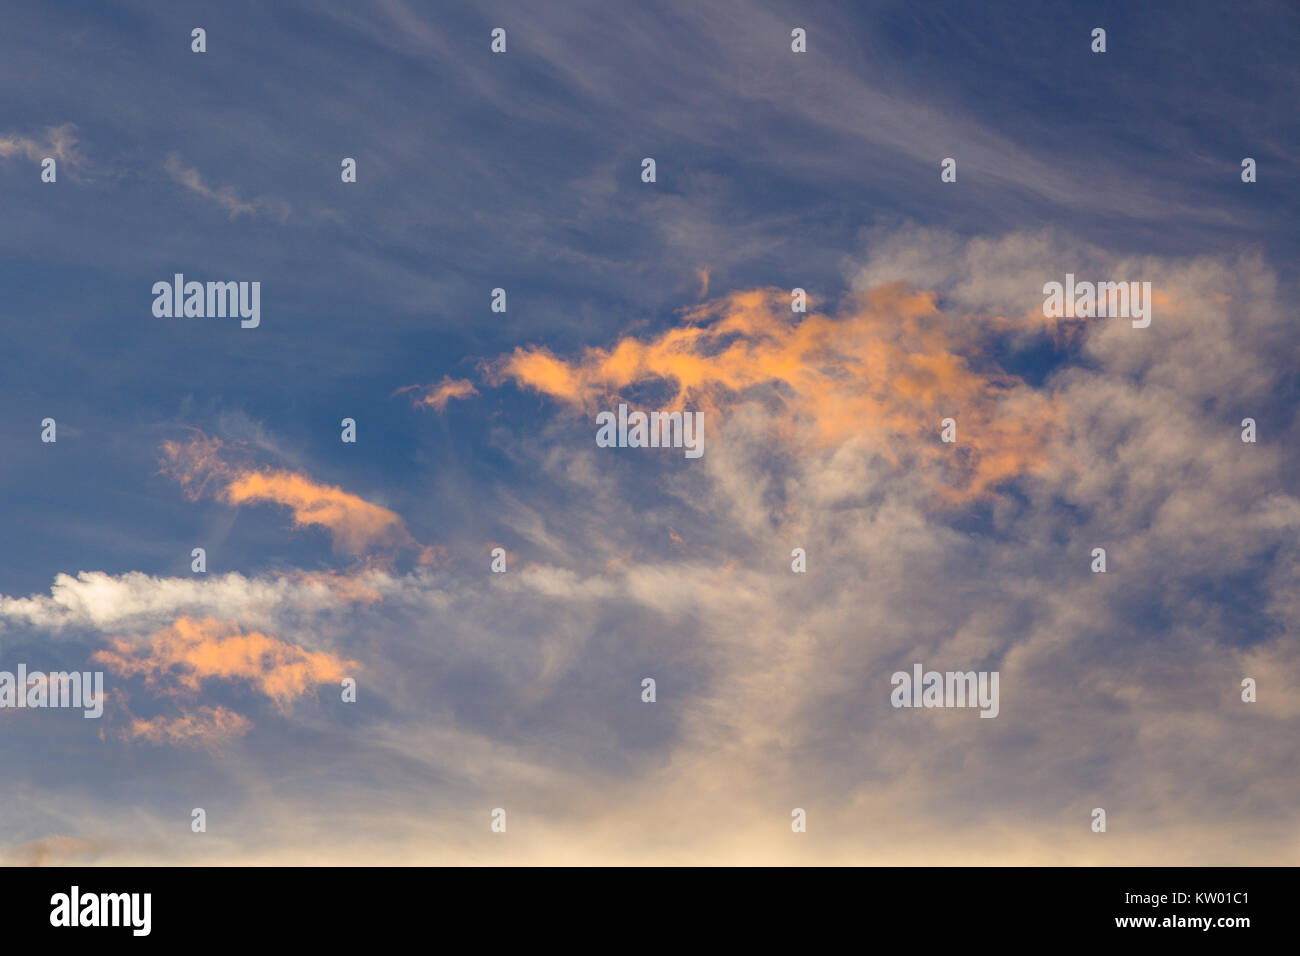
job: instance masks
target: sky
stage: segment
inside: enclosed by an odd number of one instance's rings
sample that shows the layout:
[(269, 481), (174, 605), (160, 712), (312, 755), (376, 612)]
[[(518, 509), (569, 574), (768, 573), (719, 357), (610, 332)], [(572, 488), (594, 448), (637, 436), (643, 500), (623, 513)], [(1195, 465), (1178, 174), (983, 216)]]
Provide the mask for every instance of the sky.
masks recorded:
[[(686, 2), (46, 3), (9, 11), (0, 38), (0, 443), (0, 670), (103, 672), (103, 716), (70, 709), (0, 707), (0, 862), (15, 864), (949, 865), (1294, 864), (1300, 861), (1300, 422), (1296, 300), (1300, 11), (1286, 2), (989, 4)], [(619, 408), (703, 413), (703, 450), (598, 446), (596, 417)], [(893, 673), (926, 670), (999, 674), (999, 711), (893, 706)], [(1149, 281), (1151, 321), (1045, 315), (1045, 283)], [(153, 284), (259, 281), (261, 321), (155, 315)]]

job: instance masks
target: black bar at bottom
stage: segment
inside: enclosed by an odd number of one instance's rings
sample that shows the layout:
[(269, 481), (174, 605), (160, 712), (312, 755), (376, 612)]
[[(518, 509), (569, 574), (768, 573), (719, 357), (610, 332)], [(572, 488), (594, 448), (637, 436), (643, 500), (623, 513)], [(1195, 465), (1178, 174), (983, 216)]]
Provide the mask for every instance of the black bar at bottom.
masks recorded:
[(541, 942), (561, 937), (620, 946), (670, 946), (716, 939), (731, 947), (750, 939), (767, 946), (784, 939), (805, 944), (842, 937), (876, 945), (883, 941), (946, 944), (1106, 937), (1149, 942), (1201, 940), (1220, 945), (1275, 936), (1294, 924), (1294, 868), (1071, 868), (608, 869), (250, 868), (99, 868), (0, 869), (0, 922), (6, 942), (76, 936), (80, 944), (112, 939), (132, 944), (202, 942), (378, 943), (424, 933), (426, 939)]

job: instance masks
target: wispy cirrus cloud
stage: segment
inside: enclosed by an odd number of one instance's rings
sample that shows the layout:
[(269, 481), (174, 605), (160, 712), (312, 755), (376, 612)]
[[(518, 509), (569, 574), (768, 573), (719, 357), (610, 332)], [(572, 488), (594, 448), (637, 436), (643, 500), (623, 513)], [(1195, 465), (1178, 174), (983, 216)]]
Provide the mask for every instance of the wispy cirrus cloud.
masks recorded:
[(198, 169), (184, 164), (176, 154), (171, 154), (165, 162), (164, 168), (171, 178), (192, 192), (216, 204), (225, 210), (233, 220), (242, 215), (264, 214), (282, 221), (287, 220), (291, 212), (291, 206), (283, 200), (263, 197), (247, 200), (241, 198), (234, 186), (215, 187), (206, 182)]
[(57, 126), (47, 127), (40, 138), (12, 133), (0, 135), (0, 158), (20, 156), (35, 162), (50, 157), (73, 166), (83, 165), (85, 160), (80, 150), (75, 124), (68, 123)]

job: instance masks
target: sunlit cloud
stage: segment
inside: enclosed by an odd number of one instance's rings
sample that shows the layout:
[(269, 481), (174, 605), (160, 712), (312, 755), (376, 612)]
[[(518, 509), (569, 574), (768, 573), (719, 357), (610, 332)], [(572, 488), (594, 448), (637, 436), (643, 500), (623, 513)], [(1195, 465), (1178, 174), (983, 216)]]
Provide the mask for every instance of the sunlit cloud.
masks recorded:
[(141, 642), (122, 637), (111, 640), (108, 648), (95, 653), (92, 659), (120, 676), (140, 676), (160, 695), (195, 695), (210, 679), (243, 682), (267, 696), (282, 710), (320, 684), (337, 682), (358, 664), (323, 651), (309, 650), (254, 630), (245, 632), (234, 622), (183, 617)]
[[(736, 292), (685, 311), (676, 326), (648, 340), (627, 336), (608, 348), (588, 348), (578, 358), (563, 359), (544, 346), (522, 346), (490, 366), (494, 381), (513, 381), (588, 414), (620, 399), (630, 388), (660, 385), (666, 390), (664, 407), (702, 407), (725, 414), (744, 404), (759, 403), (770, 418), (773, 438), (816, 448), (860, 441), (900, 466), (914, 467), (940, 481), (944, 495), (956, 501), (976, 497), (1041, 464), (1043, 440), (1059, 417), (1051, 396), (998, 369), (969, 337), (952, 335), (953, 318), (937, 308), (935, 294), (892, 283), (869, 290), (838, 315), (791, 313), (789, 292), (770, 289)], [(956, 420), (960, 439), (954, 446), (939, 442), (941, 422), (947, 417)]]
[(427, 386), (408, 386), (398, 389), (394, 394), (414, 391), (413, 401), (416, 406), (430, 407), (439, 412), (444, 410), (449, 401), (456, 399), (464, 399), (478, 394), (477, 388), (467, 379), (454, 379), (446, 375), (438, 384)]
[(418, 545), (397, 513), (335, 486), (321, 483), (299, 473), (282, 469), (246, 467), (232, 464), (223, 455), (223, 442), (198, 433), (186, 442), (167, 441), (163, 445), (164, 471), (176, 479), (190, 497), (196, 499), (211, 487), (218, 499), (230, 505), (273, 504), (290, 508), (295, 527), (317, 526), (328, 530), (339, 550), (358, 556), (377, 550), (418, 549), (420, 561), (436, 561), (437, 549)]
[(178, 717), (131, 718), (126, 731), (128, 737), (142, 739), (158, 745), (203, 746), (216, 746), (246, 734), (254, 727), (251, 720), (225, 707), (202, 707), (191, 710), (183, 709)]

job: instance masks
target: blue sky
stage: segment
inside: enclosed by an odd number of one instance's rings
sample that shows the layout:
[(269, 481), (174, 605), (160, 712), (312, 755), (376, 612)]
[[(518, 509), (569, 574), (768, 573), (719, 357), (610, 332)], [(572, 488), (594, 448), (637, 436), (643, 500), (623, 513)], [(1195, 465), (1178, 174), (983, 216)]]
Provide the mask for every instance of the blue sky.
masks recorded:
[[(1011, 861), (1294, 859), (1296, 511), (1297, 10), (1286, 3), (958, 5), (926, 11), (908, 3), (387, 3), (56, 4), (11, 11), (0, 39), (0, 288), (4, 535), (0, 542), (0, 668), (81, 667), (118, 639), (143, 648), (181, 617), (207, 617), (360, 667), (356, 706), (323, 681), (282, 709), (246, 675), (170, 696), (123, 672), (101, 728), (70, 714), (7, 715), (0, 751), (31, 773), (0, 785), (0, 851), (44, 860), (50, 842), (93, 860), (306, 860), (341, 826), (350, 858), (442, 860), (900, 861), (908, 848), (852, 828), (864, 815), (957, 862), (985, 859), (1022, 826)], [(708, 449), (703, 460), (594, 448), (593, 401), (673, 396), (679, 383), (656, 375), (567, 398), (505, 363), (517, 348), (602, 374), (592, 353), (734, 314), (736, 293), (799, 286), (850, 336), (962, 356), (984, 461), (1014, 457), (1006, 478), (939, 508), (928, 491), (951, 477), (912, 444), (864, 425), (821, 444), (834, 409), (792, 383), (738, 392), (707, 383)], [(227, 467), (301, 476), (395, 514), (415, 545), (361, 552), (339, 546), (338, 527), (294, 521), (286, 503), (185, 495), (161, 449), (199, 434), (222, 441)], [(927, 660), (1003, 668), (1000, 720), (928, 723), (886, 706), (890, 670)], [(1062, 332), (1025, 320), (1067, 270), (1095, 279), (1151, 279), (1165, 299), (1148, 331), (1115, 321)], [(262, 282), (262, 325), (152, 316), (153, 282), (186, 278)], [(157, 743), (132, 735), (130, 719), (217, 706), (244, 717), (246, 732)], [(1105, 845), (1087, 841), (1086, 810), (1110, 799), (1140, 826)], [(938, 315), (894, 322), (895, 299), (856, 299), (892, 282), (931, 294)], [(308, 571), (379, 588), (375, 602), (293, 589)], [(813, 804), (826, 824), (795, 849), (781, 842), (791, 807)], [(485, 846), (487, 808), (518, 807), (518, 843)], [(448, 377), (477, 390), (436, 410), (412, 399)], [(1233, 688), (1252, 666), (1268, 692), (1246, 716)], [(929, 405), (898, 392), (884, 406), (938, 430)], [(1102, 583), (1085, 574), (1090, 547), (1112, 542), (1112, 569)], [(191, 806), (224, 820), (197, 846), (186, 827)], [(789, 549), (804, 540), (813, 558), (806, 581), (789, 574)], [(1008, 452), (1017, 435), (1021, 414), (1046, 430)], [(1260, 422), (1260, 445), (1236, 441), (1244, 415)], [(506, 576), (487, 571), (492, 546), (511, 554)], [(58, 154), (58, 182), (40, 182), (40, 158)], [(637, 696), (650, 672), (662, 688), (653, 708)], [(190, 574), (194, 546), (208, 549), (207, 578)], [(791, 28), (807, 29), (808, 53), (790, 52)], [(357, 183), (340, 182), (341, 158), (357, 158)], [(507, 53), (489, 52), (492, 28), (507, 29)], [(957, 183), (939, 181), (942, 158), (957, 158)], [(357, 420), (357, 444), (338, 440), (343, 417)], [(507, 289), (508, 312), (489, 311), (492, 288)], [(1258, 183), (1240, 182), (1244, 156), (1258, 161)], [(39, 441), (43, 418), (58, 421), (58, 443)], [(1105, 55), (1088, 49), (1095, 26), (1108, 30)], [(207, 53), (190, 52), (192, 28), (207, 30)], [(709, 822), (732, 805), (736, 834)], [(58, 592), (57, 576), (102, 573)], [(657, 182), (640, 182), (645, 156), (656, 158)]]

